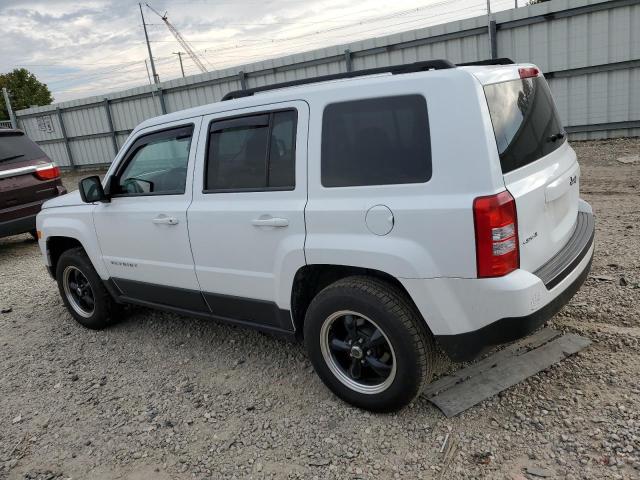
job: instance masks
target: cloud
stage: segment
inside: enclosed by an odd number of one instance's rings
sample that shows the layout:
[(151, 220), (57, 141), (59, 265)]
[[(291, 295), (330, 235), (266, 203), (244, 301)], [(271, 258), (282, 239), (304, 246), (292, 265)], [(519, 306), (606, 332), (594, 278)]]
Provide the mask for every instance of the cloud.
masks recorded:
[[(394, 0), (363, 0), (356, 2), (341, 0), (175, 0), (148, 0), (161, 14), (168, 10), (168, 18), (191, 44), (210, 69), (226, 67), (386, 34), (425, 26), (467, 16), (481, 14), (486, 4), (484, 0)], [(104, 93), (149, 83), (144, 61), (148, 58), (138, 3), (131, 0), (88, 0), (81, 2), (65, 0), (4, 0), (0, 6), (3, 40), (0, 44), (0, 73), (24, 65), (52, 89), (56, 102)], [(163, 81), (181, 76), (177, 57), (171, 53), (183, 50), (157, 15), (143, 7), (158, 73)], [(190, 58), (183, 56), (186, 74), (200, 73)], [(512, 0), (492, 0), (504, 8), (512, 5)]]

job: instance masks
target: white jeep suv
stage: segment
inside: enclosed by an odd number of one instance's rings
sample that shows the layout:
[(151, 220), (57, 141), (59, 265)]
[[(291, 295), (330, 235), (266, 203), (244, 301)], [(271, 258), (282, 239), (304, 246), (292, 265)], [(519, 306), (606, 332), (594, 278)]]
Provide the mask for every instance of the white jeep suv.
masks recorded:
[(146, 120), (131, 133), (104, 178), (90, 177), (80, 182), (80, 190), (47, 202), (37, 218), (41, 251), (71, 315), (86, 328), (104, 328), (120, 318), (122, 304), (135, 304), (241, 325), (304, 341), (317, 374), (335, 394), (354, 405), (376, 411), (393, 411), (412, 401), (430, 378), (438, 344), (456, 362), (472, 359), (489, 346), (524, 337), (548, 320), (566, 303), (586, 279), (593, 253), (594, 221), (590, 206), (579, 198), (580, 169), (560, 123), (547, 83), (535, 65), (515, 65), (506, 59), (462, 66), (441, 60), (327, 76), (229, 93), (223, 101)]

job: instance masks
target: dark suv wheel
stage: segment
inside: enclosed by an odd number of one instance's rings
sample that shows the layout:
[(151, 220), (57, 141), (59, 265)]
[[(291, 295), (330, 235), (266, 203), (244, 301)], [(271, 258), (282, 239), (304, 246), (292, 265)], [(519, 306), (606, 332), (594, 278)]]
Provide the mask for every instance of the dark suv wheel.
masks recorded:
[(360, 408), (382, 412), (398, 410), (412, 401), (431, 378), (435, 354), (434, 342), (421, 317), (402, 291), (392, 284), (370, 277), (348, 277), (332, 284), (321, 291), (312, 301), (307, 311), (304, 328), (305, 345), (315, 370), (327, 386), (340, 398)]
[(74, 318), (85, 327), (92, 329), (102, 329), (114, 323), (120, 318), (122, 311), (121, 306), (116, 303), (106, 289), (88, 257), (83, 249), (79, 247), (65, 251), (60, 257), (56, 267), (56, 277), (61, 296), (66, 307)]

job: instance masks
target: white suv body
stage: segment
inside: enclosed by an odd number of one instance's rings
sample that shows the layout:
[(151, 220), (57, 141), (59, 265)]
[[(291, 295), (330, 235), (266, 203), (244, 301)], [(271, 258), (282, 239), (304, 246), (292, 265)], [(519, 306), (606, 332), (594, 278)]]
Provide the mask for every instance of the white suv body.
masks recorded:
[[(94, 285), (81, 264), (58, 271), (60, 257), (69, 249), (81, 250), (116, 303), (132, 303), (233, 322), (288, 336), (301, 336), (318, 292), (348, 278), (373, 279), (371, 289), (361, 284), (359, 292), (388, 291), (419, 320), (423, 346), (435, 338), (453, 360), (469, 360), (487, 347), (526, 335), (553, 316), (580, 286), (588, 273), (593, 252), (593, 218), (590, 206), (579, 198), (580, 170), (573, 150), (566, 141), (544, 78), (533, 65), (482, 65), (438, 68), (392, 75), (382, 74), (275, 89), (145, 120), (131, 133), (97, 190), (107, 190), (99, 200), (86, 202), (97, 189), (73, 193), (47, 202), (37, 219), (41, 250), (72, 314), (91, 328), (92, 305), (72, 296), (79, 282)], [(382, 410), (406, 405), (398, 347), (389, 346), (380, 357), (385, 364), (368, 378), (353, 363), (369, 366), (367, 354), (352, 346), (345, 361), (327, 350), (335, 341), (336, 328), (352, 341), (352, 321), (362, 330), (361, 342), (378, 327), (390, 344), (395, 334), (347, 301), (349, 285), (328, 302), (344, 302), (342, 324), (318, 321), (318, 333), (330, 339), (311, 359), (322, 378), (339, 396), (361, 407)], [(394, 380), (379, 374), (393, 364)]]

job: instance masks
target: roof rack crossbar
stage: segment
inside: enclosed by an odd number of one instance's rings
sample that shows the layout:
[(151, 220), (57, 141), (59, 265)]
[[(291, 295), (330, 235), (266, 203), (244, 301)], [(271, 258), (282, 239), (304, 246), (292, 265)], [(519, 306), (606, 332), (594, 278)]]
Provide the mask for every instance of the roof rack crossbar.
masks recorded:
[(256, 93), (271, 90), (320, 82), (386, 73), (399, 74), (418, 72), (422, 71), (455, 68), (456, 65), (447, 60), (441, 59), (407, 64), (353, 71), (327, 75), (279, 83), (247, 89), (228, 92), (222, 99), (223, 101), (251, 96)]
[(495, 65), (508, 65), (516, 63), (509, 58), (503, 57), (501, 58), (491, 59), (487, 59), (478, 61), (461, 63), (455, 64), (458, 66), (472, 66)]

